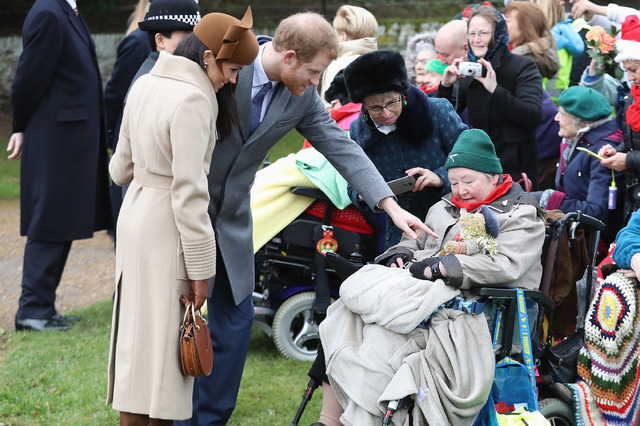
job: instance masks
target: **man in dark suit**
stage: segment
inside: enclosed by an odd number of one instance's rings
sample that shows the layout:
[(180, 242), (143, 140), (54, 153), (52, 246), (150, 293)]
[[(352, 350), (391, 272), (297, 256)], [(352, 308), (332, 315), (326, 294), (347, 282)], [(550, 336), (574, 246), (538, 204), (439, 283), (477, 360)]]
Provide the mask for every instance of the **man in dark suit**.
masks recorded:
[(280, 23), (273, 41), (262, 44), (253, 65), (244, 67), (239, 74), (236, 96), (241, 125), (217, 145), (213, 155), (209, 177), (210, 206), (209, 212), (217, 240), (217, 273), (210, 283), (208, 307), (215, 366), (211, 376), (195, 378), (193, 416), (190, 421), (175, 423), (197, 425), (222, 425), (227, 423), (234, 409), (249, 343), (253, 319), (253, 305), (251, 297), (255, 282), (252, 236), (252, 223), (249, 192), (256, 172), (269, 149), (291, 130), (295, 128), (322, 152), (373, 209), (386, 211), (403, 231), (415, 238), (417, 229), (428, 230), (422, 221), (399, 207), (391, 191), (364, 152), (331, 118), (316, 90), (320, 75), (337, 56), (338, 43), (334, 28), (321, 16), (313, 13), (302, 13), (287, 18)]
[(15, 320), (16, 330), (65, 330), (69, 328), (68, 322), (80, 319), (57, 314), (55, 307), (55, 295), (73, 239), (92, 238), (94, 231), (105, 229), (110, 225), (111, 219), (108, 190), (107, 153), (105, 140), (102, 86), (94, 44), (85, 22), (78, 13), (74, 0), (36, 0), (23, 25), (23, 49), (12, 87), (13, 131), (9, 145), (10, 159), (21, 158), (21, 235), (27, 236), (24, 257), (22, 292)]

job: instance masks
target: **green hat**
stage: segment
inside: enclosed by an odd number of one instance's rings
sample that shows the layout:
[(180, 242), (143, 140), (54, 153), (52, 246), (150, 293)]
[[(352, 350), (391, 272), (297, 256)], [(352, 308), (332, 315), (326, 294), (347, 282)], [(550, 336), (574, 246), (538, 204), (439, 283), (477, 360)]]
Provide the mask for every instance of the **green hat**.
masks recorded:
[(433, 71), (439, 74), (443, 75), (444, 71), (447, 66), (447, 64), (441, 64), (440, 60), (438, 59), (432, 59), (427, 62), (426, 69), (426, 71)]
[(498, 174), (502, 174), (502, 167), (495, 151), (494, 145), (490, 138), (483, 130), (477, 129), (470, 129), (462, 132), (459, 136), (452, 150), (448, 156), (445, 165), (446, 170), (453, 168), (462, 167), (485, 173)]
[(563, 91), (558, 98), (558, 103), (566, 112), (579, 118), (585, 121), (592, 122), (602, 119), (611, 115), (612, 110), (606, 97), (599, 92), (593, 89), (580, 86), (571, 86)]

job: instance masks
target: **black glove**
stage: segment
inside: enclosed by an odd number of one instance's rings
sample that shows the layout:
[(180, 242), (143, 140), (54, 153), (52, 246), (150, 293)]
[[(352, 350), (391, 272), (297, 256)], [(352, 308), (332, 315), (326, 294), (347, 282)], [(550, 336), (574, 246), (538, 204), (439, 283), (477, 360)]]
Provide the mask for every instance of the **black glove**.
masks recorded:
[(408, 254), (404, 253), (399, 253), (401, 254), (394, 255), (387, 261), (385, 265), (386, 267), (390, 267), (395, 264), (396, 266), (400, 266), (398, 264), (398, 259), (399, 259), (405, 264), (411, 260), (412, 256)]
[[(439, 264), (440, 260), (436, 257), (431, 257), (418, 262), (412, 264), (409, 269), (412, 274), (415, 278), (427, 280), (434, 280), (439, 278), (443, 278), (443, 276), (440, 272), (439, 268)], [(424, 272), (427, 267), (431, 269), (431, 277), (426, 277)]]

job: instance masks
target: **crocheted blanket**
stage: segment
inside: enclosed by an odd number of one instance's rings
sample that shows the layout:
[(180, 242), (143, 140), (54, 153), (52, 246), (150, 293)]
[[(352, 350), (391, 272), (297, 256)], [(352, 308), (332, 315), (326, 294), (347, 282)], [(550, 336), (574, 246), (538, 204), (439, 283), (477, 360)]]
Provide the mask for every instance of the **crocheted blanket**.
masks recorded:
[(576, 407), (576, 420), (578, 425), (633, 425), (640, 419), (640, 395), (639, 386), (640, 374), (639, 353), (640, 319), (638, 312), (638, 306), (640, 295), (634, 280), (627, 278), (621, 273), (614, 273), (606, 278), (597, 290), (588, 312), (585, 324), (585, 346), (581, 349), (578, 361), (578, 374), (582, 380), (575, 384), (570, 385)]

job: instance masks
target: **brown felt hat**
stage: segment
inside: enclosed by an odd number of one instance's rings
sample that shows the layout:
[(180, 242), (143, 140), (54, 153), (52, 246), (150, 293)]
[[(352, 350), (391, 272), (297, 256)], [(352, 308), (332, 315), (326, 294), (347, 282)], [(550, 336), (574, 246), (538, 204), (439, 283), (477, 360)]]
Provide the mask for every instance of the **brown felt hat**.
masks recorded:
[(254, 25), (250, 6), (241, 20), (226, 14), (220, 13), (211, 13), (203, 16), (199, 23), (195, 26), (193, 31), (196, 36), (207, 48), (213, 52), (216, 58), (216, 63), (221, 70), (221, 62), (232, 62), (244, 65), (249, 65), (254, 61), (258, 53), (259, 46), (256, 37), (250, 29)]

